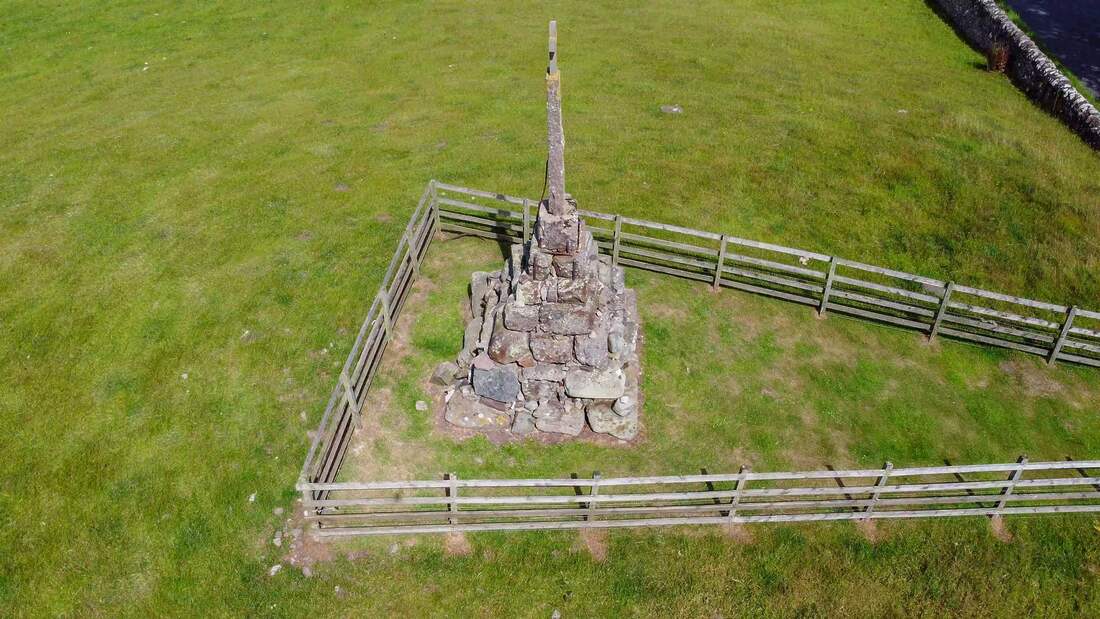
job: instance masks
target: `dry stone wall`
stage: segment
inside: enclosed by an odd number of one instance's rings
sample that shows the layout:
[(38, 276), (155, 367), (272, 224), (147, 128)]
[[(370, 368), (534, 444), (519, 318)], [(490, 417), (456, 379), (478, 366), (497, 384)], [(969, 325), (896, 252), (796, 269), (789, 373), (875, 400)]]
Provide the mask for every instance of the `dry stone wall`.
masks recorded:
[(1061, 119), (1093, 148), (1100, 150), (1100, 112), (1080, 94), (1056, 66), (1025, 33), (1021, 31), (993, 0), (933, 0), (945, 16), (967, 41), (986, 54), (997, 44), (1003, 45), (1007, 51), (1008, 57), (1006, 72), (1017, 86), (1043, 107)]

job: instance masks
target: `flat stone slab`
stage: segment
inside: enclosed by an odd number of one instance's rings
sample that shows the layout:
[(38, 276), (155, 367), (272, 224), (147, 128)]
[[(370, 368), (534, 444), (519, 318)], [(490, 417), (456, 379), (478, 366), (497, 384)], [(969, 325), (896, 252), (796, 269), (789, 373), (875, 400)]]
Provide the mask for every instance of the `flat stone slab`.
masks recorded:
[(538, 333), (532, 333), (530, 339), (530, 346), (534, 359), (540, 362), (556, 364), (566, 363), (573, 360), (573, 338), (568, 336)]
[(470, 397), (460, 393), (456, 393), (447, 404), (444, 417), (447, 422), (459, 427), (475, 429), (508, 429), (512, 423), (512, 418), (510, 413), (506, 411), (501, 411), (483, 404), (476, 396)]
[(607, 401), (590, 402), (586, 407), (586, 414), (589, 425), (594, 432), (608, 434), (623, 440), (631, 440), (636, 437), (639, 429), (636, 409), (630, 414), (623, 416), (617, 413)]
[(564, 404), (556, 400), (551, 400), (540, 404), (538, 408), (533, 412), (534, 424), (537, 429), (544, 432), (558, 433), (573, 436), (579, 435), (584, 428), (585, 420), (585, 415), (583, 407), (577, 403), (571, 402)]
[(512, 363), (531, 354), (529, 343), (528, 333), (520, 331), (515, 331), (508, 329), (502, 324), (498, 324), (491, 337), (487, 349), (487, 353), (492, 360), (502, 364)]
[(472, 372), (473, 389), (478, 395), (502, 402), (512, 402), (517, 400), (520, 394), (520, 385), (517, 370), (510, 366), (502, 366), (490, 369), (482, 369), (475, 366)]
[(540, 323), (549, 331), (556, 334), (571, 335), (586, 334), (591, 330), (594, 318), (593, 312), (587, 305), (567, 303), (545, 303), (540, 308)]
[(565, 383), (566, 395), (575, 398), (598, 399), (617, 399), (625, 393), (625, 376), (621, 369), (616, 367), (612, 367), (602, 370), (569, 369), (566, 373)]
[(445, 386), (453, 383), (459, 372), (459, 367), (456, 363), (448, 361), (444, 361), (437, 366), (430, 379), (432, 383)]

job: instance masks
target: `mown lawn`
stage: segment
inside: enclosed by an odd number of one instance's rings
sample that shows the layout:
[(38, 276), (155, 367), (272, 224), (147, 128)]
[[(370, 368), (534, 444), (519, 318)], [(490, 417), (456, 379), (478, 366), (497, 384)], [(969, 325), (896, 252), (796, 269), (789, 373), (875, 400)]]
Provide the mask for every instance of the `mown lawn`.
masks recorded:
[[(472, 556), (446, 557), (437, 539), (397, 548), (367, 545), (365, 556), (267, 576), (284, 551), (269, 542), (294, 498), (293, 485), (313, 426), (399, 232), (429, 177), (521, 195), (540, 192), (544, 154), (542, 79), (546, 21), (559, 19), (570, 189), (584, 206), (774, 241), (1051, 300), (1100, 306), (1100, 159), (997, 75), (919, 0), (882, 3), (837, 1), (664, 3), (627, 8), (566, 1), (551, 8), (517, 3), (388, 3), (327, 7), (281, 2), (185, 6), (174, 3), (5, 3), (0, 28), (0, 518), (0, 607), (12, 615), (471, 614), (565, 615), (904, 614), (1097, 614), (1098, 535), (1090, 518), (1011, 520), (1012, 544), (996, 541), (983, 521), (890, 524), (877, 544), (845, 525), (757, 528), (751, 544), (707, 532), (615, 532), (604, 563), (578, 551), (575, 534), (474, 535)], [(829, 461), (933, 463), (941, 458), (1097, 457), (1095, 374), (1067, 367), (1047, 372), (1033, 360), (950, 344), (924, 348), (911, 335), (840, 320), (811, 321), (804, 312), (729, 292), (712, 297), (684, 284), (640, 276), (633, 282), (649, 298), (665, 298), (649, 319), (650, 441), (621, 457), (662, 471), (759, 459), (758, 468)], [(681, 455), (659, 441), (661, 423), (694, 413), (699, 418), (678, 437), (695, 450)], [(681, 336), (725, 353), (732, 372), (693, 366), (694, 352), (678, 345)], [(415, 345), (410, 364), (448, 356), (442, 341)], [(532, 471), (554, 465), (553, 451), (528, 450)], [(578, 468), (588, 451), (576, 446), (563, 468)], [(487, 461), (484, 475), (516, 470)], [(683, 106), (681, 116), (660, 113), (666, 102)], [(456, 312), (459, 297), (437, 301)]]

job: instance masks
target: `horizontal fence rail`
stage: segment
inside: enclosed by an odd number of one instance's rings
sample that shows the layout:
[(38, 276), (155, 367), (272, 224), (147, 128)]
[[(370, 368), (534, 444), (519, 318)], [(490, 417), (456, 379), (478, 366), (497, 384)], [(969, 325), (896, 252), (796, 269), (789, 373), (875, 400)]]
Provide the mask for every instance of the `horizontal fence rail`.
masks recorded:
[[(601, 250), (617, 264), (663, 273), (722, 287), (732, 288), (806, 305), (821, 314), (832, 312), (919, 331), (931, 338), (939, 336), (1017, 350), (1042, 356), (1049, 362), (1061, 361), (1100, 367), (1100, 312), (1023, 298), (805, 250), (628, 217), (581, 211)], [(440, 230), (517, 243), (530, 237), (537, 201), (436, 182)]]
[(529, 479), (460, 479), (453, 473), (440, 480), (304, 484), (302, 489), (327, 498), (306, 501), (306, 516), (317, 524), (319, 537), (506, 530), (606, 528), (676, 525), (741, 524), (771, 522), (932, 518), (938, 517), (1100, 512), (1100, 461), (1029, 462), (1024, 457), (1015, 463), (906, 468), (895, 468), (889, 464), (880, 469), (756, 473), (745, 467), (739, 473), (649, 477)]
[[(303, 464), (297, 487), (322, 536), (502, 529), (530, 529), (887, 518), (1098, 511), (1092, 502), (1100, 491), (1100, 478), (1022, 479), (1023, 472), (1096, 469), (1098, 462), (1017, 464), (798, 473), (742, 473), (720, 476), (644, 477), (598, 480), (461, 480), (390, 482), (335, 482), (363, 410), (366, 396), (433, 238), (439, 230), (515, 243), (530, 239), (538, 204), (532, 200), (434, 182), (430, 182), (404, 230), (333, 389)], [(1100, 312), (1026, 299), (779, 245), (620, 216), (581, 211), (601, 250), (615, 263), (804, 304), (823, 314), (832, 311), (937, 335), (1043, 355), (1049, 362), (1064, 361), (1100, 367)], [(911, 476), (1007, 473), (1017, 479), (940, 483), (921, 488), (887, 481)], [(864, 477), (874, 482), (845, 488), (837, 499), (835, 488), (766, 488), (760, 482), (786, 480), (840, 480)], [(497, 496), (474, 492), (491, 488), (516, 489), (548, 488), (571, 489), (574, 494)], [(621, 487), (653, 486), (651, 492), (623, 496)], [(705, 484), (708, 490), (675, 491), (675, 484)], [(443, 490), (443, 499), (415, 493)], [(1064, 486), (1077, 489), (1064, 492), (1050, 490)], [(935, 493), (965, 490), (966, 495)], [(360, 496), (381, 491), (389, 496)]]

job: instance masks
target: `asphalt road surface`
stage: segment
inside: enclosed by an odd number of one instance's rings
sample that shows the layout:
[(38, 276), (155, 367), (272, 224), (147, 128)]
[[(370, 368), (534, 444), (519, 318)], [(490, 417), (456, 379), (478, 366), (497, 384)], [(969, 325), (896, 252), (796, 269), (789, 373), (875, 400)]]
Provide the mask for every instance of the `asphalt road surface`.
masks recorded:
[(1092, 92), (1092, 96), (1100, 96), (1100, 0), (1005, 0), (1022, 17), (1038, 40), (1039, 44), (1073, 72)]

